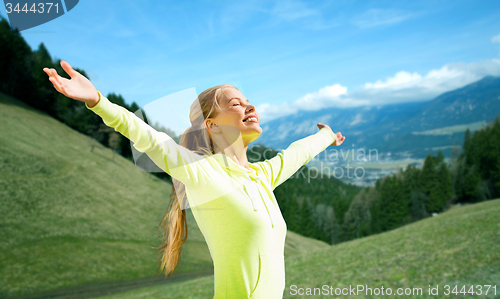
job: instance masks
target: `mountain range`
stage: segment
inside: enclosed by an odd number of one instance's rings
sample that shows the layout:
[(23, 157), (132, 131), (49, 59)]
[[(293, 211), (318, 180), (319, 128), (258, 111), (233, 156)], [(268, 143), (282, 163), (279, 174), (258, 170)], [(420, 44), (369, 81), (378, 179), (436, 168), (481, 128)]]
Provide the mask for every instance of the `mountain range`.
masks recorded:
[(452, 149), (455, 145), (462, 146), (464, 133), (467, 128), (473, 131), (480, 128), (500, 114), (500, 77), (487, 76), (480, 80), (455, 90), (444, 93), (431, 100), (424, 101), (346, 108), (332, 107), (316, 111), (301, 111), (291, 115), (284, 116), (262, 124), (263, 132), (255, 142), (278, 150), (287, 148), (292, 142), (317, 132), (317, 122), (328, 124), (336, 132), (340, 131), (346, 138), (346, 142), (340, 147), (358, 149), (376, 149), (379, 154), (392, 154), (392, 158), (399, 157), (423, 158), (430, 153), (435, 155), (440, 149), (446, 157), (450, 157)]

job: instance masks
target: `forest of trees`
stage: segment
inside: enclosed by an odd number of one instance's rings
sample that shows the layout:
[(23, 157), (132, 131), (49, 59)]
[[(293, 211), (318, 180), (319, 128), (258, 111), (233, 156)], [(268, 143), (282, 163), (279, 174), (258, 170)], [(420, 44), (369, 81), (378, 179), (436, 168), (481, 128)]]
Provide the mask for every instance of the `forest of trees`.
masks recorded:
[[(274, 190), (276, 196), (289, 230), (334, 244), (394, 229), (444, 211), (455, 203), (474, 203), (499, 197), (500, 190), (500, 116), (487, 126), (473, 134), (467, 129), (462, 149), (455, 148), (451, 165), (447, 164), (441, 151), (436, 156), (428, 155), (421, 169), (411, 165), (395, 174), (378, 180), (375, 186), (363, 188), (344, 183), (334, 178), (317, 178), (313, 180), (306, 178), (308, 172), (306, 166), (302, 166), (297, 173), (307, 174), (293, 176)], [(43, 43), (33, 52), (17, 30), (13, 30), (3, 17), (0, 21), (0, 91), (22, 101), (35, 108), (45, 112), (74, 129), (89, 136), (127, 158), (133, 161), (130, 143), (126, 138), (105, 126), (99, 116), (88, 111), (82, 102), (70, 99), (56, 91), (42, 68), (46, 67), (56, 69), (59, 75), (70, 79), (60, 65), (60, 60), (53, 61)], [(259, 144), (249, 148), (248, 157), (250, 162), (260, 161), (274, 157), (278, 153)], [(128, 105), (120, 94), (111, 93), (105, 96), (111, 101), (135, 113), (140, 107), (135, 103)], [(157, 130), (163, 130), (178, 142), (180, 136), (174, 136), (173, 131), (157, 126)], [(171, 180), (167, 173), (152, 173), (164, 179)], [(75, 68), (80, 73), (88, 78), (85, 71)]]

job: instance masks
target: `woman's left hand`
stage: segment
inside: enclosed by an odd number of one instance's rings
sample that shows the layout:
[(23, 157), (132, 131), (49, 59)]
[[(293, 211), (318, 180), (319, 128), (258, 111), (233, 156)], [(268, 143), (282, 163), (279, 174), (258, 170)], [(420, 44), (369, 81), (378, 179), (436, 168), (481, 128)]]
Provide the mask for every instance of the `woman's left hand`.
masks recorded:
[[(336, 140), (330, 145), (333, 146), (338, 146), (342, 144), (345, 139), (345, 136), (342, 136), (341, 132), (336, 132), (338, 133), (334, 133), (336, 137)], [(331, 128), (327, 125), (320, 123), (317, 124), (317, 125), (319, 129), (321, 129), (325, 127), (329, 129), (329, 130), (333, 132)]]

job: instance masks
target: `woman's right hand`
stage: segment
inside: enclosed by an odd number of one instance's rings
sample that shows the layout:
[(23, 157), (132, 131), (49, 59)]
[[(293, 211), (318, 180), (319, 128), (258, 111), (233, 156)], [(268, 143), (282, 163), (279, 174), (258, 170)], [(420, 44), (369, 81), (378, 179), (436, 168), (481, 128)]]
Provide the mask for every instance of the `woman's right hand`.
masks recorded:
[(345, 140), (345, 136), (342, 136), (341, 132), (334, 133), (331, 128), (327, 125), (326, 124), (318, 123), (317, 125), (320, 130), (325, 127), (329, 129), (328, 130), (332, 131), (336, 137), (336, 140), (330, 145), (333, 146), (337, 146), (341, 145), (344, 141)]
[(61, 93), (70, 98), (81, 101), (87, 103), (89, 107), (93, 107), (98, 103), (99, 99), (99, 95), (96, 89), (90, 81), (86, 77), (82, 75), (78, 72), (73, 69), (68, 62), (62, 60), (60, 63), (62, 67), (71, 78), (70, 80), (69, 80), (58, 75), (56, 70), (52, 68), (42, 68), (48, 74), (49, 78), (53, 85), (56, 90)]

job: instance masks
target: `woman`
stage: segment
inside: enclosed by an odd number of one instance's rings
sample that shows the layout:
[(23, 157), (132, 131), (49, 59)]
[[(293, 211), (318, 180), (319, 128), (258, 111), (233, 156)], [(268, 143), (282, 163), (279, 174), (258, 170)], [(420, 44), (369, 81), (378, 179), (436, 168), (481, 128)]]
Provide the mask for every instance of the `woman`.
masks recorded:
[[(72, 79), (61, 78), (54, 69), (43, 68), (56, 90), (70, 98), (85, 102), (86, 107), (101, 117), (105, 123), (131, 140), (138, 151), (144, 152), (162, 169), (172, 176), (174, 184), (170, 206), (161, 226), (164, 230), (161, 248), (161, 268), (167, 275), (175, 269), (181, 248), (187, 237), (187, 227), (184, 207), (189, 204), (197, 223), (207, 242), (214, 264), (214, 298), (282, 298), (285, 287), (284, 248), (286, 225), (274, 195), (273, 190), (330, 145), (338, 147), (345, 139), (340, 132), (334, 134), (329, 126), (318, 123), (319, 132), (295, 142), (272, 158), (262, 162), (249, 163), (246, 154), (248, 145), (262, 133), (257, 112), (236, 87), (228, 84), (219, 85), (203, 91), (191, 106), (190, 119), (192, 125), (182, 136), (178, 145), (165, 133), (156, 131), (128, 110), (111, 102), (98, 91), (89, 80), (76, 71), (64, 60), (60, 64)], [(189, 202), (184, 202), (186, 195)]]

